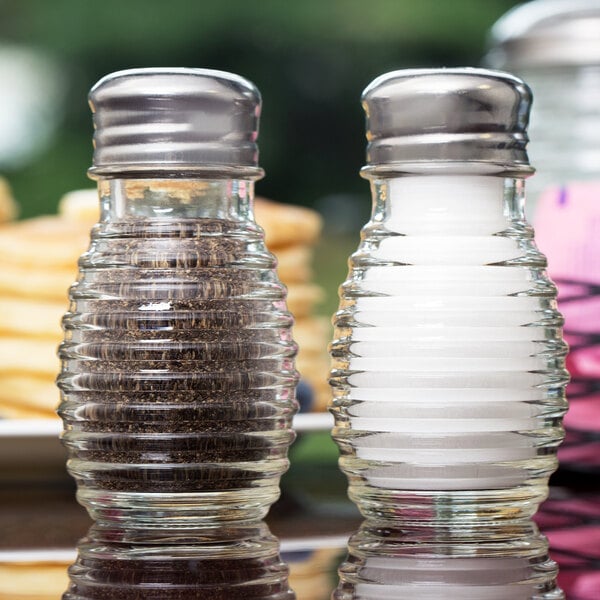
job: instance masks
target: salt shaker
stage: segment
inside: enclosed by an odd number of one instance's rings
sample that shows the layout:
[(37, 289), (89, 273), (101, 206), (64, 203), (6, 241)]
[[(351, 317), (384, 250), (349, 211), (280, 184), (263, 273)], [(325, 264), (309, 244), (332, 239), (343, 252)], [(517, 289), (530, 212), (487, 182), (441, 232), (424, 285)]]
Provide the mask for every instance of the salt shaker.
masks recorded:
[(63, 395), (59, 411), (64, 423), (63, 442), (68, 452), (68, 469), (78, 484), (77, 497), (96, 522), (81, 544), (65, 600), (157, 598), (163, 600), (236, 598), (293, 599), (287, 583), (287, 567), (280, 561), (278, 543), (261, 520), (279, 495), (279, 478), (288, 466), (287, 451), (294, 437), (290, 424), (296, 409), (294, 356), (297, 348), (291, 337), (292, 316), (286, 309), (285, 290), (276, 275), (274, 258), (266, 249), (262, 232), (253, 218), (253, 181), (261, 176), (256, 142), (260, 105), (259, 91), (242, 77), (223, 72), (197, 69), (143, 69), (117, 72), (99, 81), (89, 94), (95, 127), (92, 177), (98, 180), (102, 216), (92, 232), (90, 248), (80, 259), (80, 275), (70, 292), (71, 306), (63, 321), (65, 337), (60, 349), (62, 371), (57, 381)]
[(524, 216), (524, 179), (533, 172), (526, 153), (530, 92), (522, 81), (510, 75), (481, 69), (402, 70), (377, 77), (366, 89), (362, 98), (367, 117), (367, 164), (362, 174), (371, 181), (373, 216), (362, 230), (360, 246), (349, 262), (349, 276), (341, 288), (332, 347), (333, 435), (341, 451), (340, 466), (349, 479), (349, 494), (366, 520), (349, 542), (349, 557), (340, 569), (340, 583), (333, 597), (338, 600), (387, 598), (419, 600), (446, 597), (485, 600), (552, 600), (565, 597), (556, 585), (556, 564), (548, 557), (547, 542), (530, 519), (547, 493), (548, 477), (557, 467), (556, 450), (563, 436), (561, 420), (566, 408), (564, 391), (568, 376), (564, 368), (566, 348), (561, 336), (562, 319), (556, 307), (556, 289), (546, 275), (546, 260), (534, 244), (533, 233)]

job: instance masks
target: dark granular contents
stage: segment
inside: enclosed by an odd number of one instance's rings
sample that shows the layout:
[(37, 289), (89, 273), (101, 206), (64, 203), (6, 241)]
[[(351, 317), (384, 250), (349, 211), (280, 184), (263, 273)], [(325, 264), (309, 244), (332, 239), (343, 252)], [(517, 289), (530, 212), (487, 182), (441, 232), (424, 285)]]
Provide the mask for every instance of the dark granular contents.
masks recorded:
[(130, 361), (129, 365), (135, 361), (153, 361), (159, 363), (166, 361), (180, 362), (191, 361), (199, 361), (204, 362), (221, 359), (226, 351), (231, 361), (280, 359), (293, 357), (295, 348), (281, 344), (281, 338), (273, 333), (273, 339), (264, 341), (255, 341), (251, 344), (246, 343), (252, 338), (248, 335), (246, 340), (233, 342), (228, 339), (221, 340), (169, 341), (168, 346), (161, 340), (150, 343), (141, 343), (117, 341), (100, 341), (70, 345), (68, 356), (79, 361), (79, 356), (84, 356), (94, 362), (99, 359), (103, 361), (117, 361), (118, 368), (122, 368), (122, 361)]
[(274, 258), (264, 250), (255, 230), (242, 230), (239, 223), (213, 219), (174, 222), (138, 221), (99, 225), (95, 230), (90, 251), (80, 259), (82, 275), (71, 291), (72, 305), (64, 320), (65, 340), (60, 350), (63, 368), (57, 382), (64, 396), (59, 410), (65, 424), (64, 442), (70, 453), (69, 471), (88, 489), (140, 492), (189, 492), (233, 490), (256, 486), (261, 480), (278, 478), (287, 467), (287, 448), (294, 438), (289, 426), (296, 406), (293, 391), (297, 378), (293, 363), (296, 347), (290, 336), (291, 317), (285, 309), (285, 290), (276, 279)]
[[(276, 446), (273, 441), (251, 433), (223, 432), (216, 423), (197, 435), (167, 433), (161, 436), (155, 434), (149, 437), (146, 433), (137, 435), (133, 433), (128, 435), (103, 433), (93, 436), (87, 435), (73, 450), (74, 454), (83, 460), (110, 462), (119, 462), (114, 456), (126, 456), (129, 463), (162, 463), (166, 457), (169, 463), (178, 464), (196, 464), (199, 460), (208, 461), (218, 461), (225, 453), (229, 460), (238, 462), (262, 460), (266, 458), (285, 458), (285, 448)], [(283, 435), (282, 445), (289, 442), (288, 435)]]
[[(273, 300), (253, 302), (251, 312), (242, 312), (248, 308), (248, 302), (227, 302), (228, 310), (220, 300), (213, 308), (205, 305), (203, 310), (193, 309), (188, 310), (182, 309), (172, 303), (170, 310), (156, 311), (147, 310), (148, 306), (139, 302), (132, 305), (129, 312), (123, 312), (123, 302), (105, 302), (101, 312), (97, 309), (101, 301), (83, 300), (77, 303), (88, 312), (71, 313), (67, 315), (63, 321), (67, 336), (72, 335), (74, 329), (79, 336), (84, 335), (87, 342), (106, 340), (107, 331), (114, 341), (122, 339), (134, 342), (138, 339), (141, 331), (145, 332), (145, 339), (151, 340), (156, 339), (162, 340), (172, 338), (174, 332), (178, 332), (177, 341), (217, 340), (231, 330), (238, 330), (240, 334), (249, 336), (257, 330), (261, 338), (266, 340), (273, 328), (291, 327), (291, 318), (287, 313), (273, 312)], [(140, 306), (145, 306), (145, 310), (140, 310)]]
[(239, 391), (253, 387), (266, 387), (282, 385), (290, 385), (290, 381), (296, 376), (283, 365), (280, 372), (232, 372), (225, 369), (221, 371), (209, 371), (205, 373), (197, 373), (193, 371), (157, 372), (147, 371), (96, 373), (83, 373), (74, 375), (63, 372), (58, 381), (59, 386), (67, 393), (70, 386), (75, 385), (92, 391), (107, 392), (117, 389), (125, 393), (134, 392), (149, 392), (178, 393), (177, 397), (169, 396), (175, 402), (184, 401), (185, 394), (192, 392), (216, 393), (218, 392)]
[[(168, 464), (168, 468), (157, 468), (146, 465), (122, 466), (105, 470), (96, 467), (88, 478), (71, 468), (70, 471), (80, 483), (92, 480), (91, 485), (96, 488), (118, 492), (181, 493), (218, 492), (232, 490), (241, 490), (256, 486), (256, 482), (277, 477), (287, 469), (288, 463), (286, 459), (282, 461), (269, 461), (269, 471), (244, 469), (234, 466), (208, 464), (196, 466), (183, 465), (179, 468), (172, 464)], [(121, 455), (122, 462), (128, 457)]]
[(150, 372), (158, 374), (160, 379), (160, 374), (194, 373), (197, 379), (201, 379), (203, 374), (218, 375), (227, 374), (227, 379), (233, 382), (237, 380), (244, 381), (256, 381), (256, 387), (263, 387), (263, 381), (269, 380), (269, 373), (274, 372), (278, 369), (289, 371), (289, 366), (286, 370), (281, 359), (262, 358), (257, 360), (249, 359), (232, 360), (221, 358), (216, 366), (216, 360), (197, 358), (193, 359), (185, 358), (186, 353), (182, 353), (182, 357), (177, 359), (178, 351), (165, 350), (163, 354), (170, 358), (160, 358), (155, 353), (141, 352), (142, 356), (138, 359), (121, 360), (113, 359), (75, 359), (78, 367), (83, 371), (90, 374), (105, 373), (109, 382), (115, 381), (124, 382), (127, 378), (127, 374), (132, 371), (137, 373)]
[(203, 422), (206, 426), (205, 430), (212, 431), (222, 428), (224, 419), (228, 420), (229, 429), (237, 433), (267, 431), (284, 427), (289, 419), (291, 410), (283, 402), (280, 408), (275, 402), (271, 403), (260, 401), (253, 403), (250, 399), (236, 400), (233, 394), (228, 398), (217, 401), (207, 400), (200, 394), (187, 398), (185, 403), (180, 404), (170, 403), (164, 395), (153, 393), (127, 395), (127, 402), (123, 402), (123, 395), (112, 392), (104, 395), (103, 404), (97, 404), (94, 395), (87, 392), (83, 394), (71, 394), (69, 402), (62, 403), (61, 416), (70, 422), (69, 432), (85, 432), (104, 431), (109, 428), (112, 433), (128, 432), (134, 429), (140, 433), (165, 433), (165, 417), (169, 417), (169, 433), (198, 432), (197, 422)]

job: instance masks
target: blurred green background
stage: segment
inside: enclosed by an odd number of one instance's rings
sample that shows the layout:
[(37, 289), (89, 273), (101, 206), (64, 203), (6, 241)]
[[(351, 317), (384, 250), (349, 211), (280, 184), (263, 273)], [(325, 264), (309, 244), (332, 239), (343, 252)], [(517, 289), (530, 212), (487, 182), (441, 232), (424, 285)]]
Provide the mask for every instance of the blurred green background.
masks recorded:
[[(4, 0), (0, 2), (0, 65), (10, 59), (16, 49), (33, 48), (48, 62), (26, 91), (36, 96), (39, 114), (28, 115), (35, 126), (20, 135), (41, 137), (41, 144), (31, 143), (30, 151), (14, 159), (0, 157), (0, 167), (12, 185), (25, 217), (54, 211), (59, 196), (71, 189), (91, 185), (85, 174), (91, 160), (92, 123), (86, 100), (87, 91), (101, 76), (119, 69), (148, 66), (181, 66), (217, 68), (236, 72), (252, 80), (262, 92), (264, 104), (260, 138), (261, 162), (268, 175), (257, 187), (258, 193), (280, 200), (314, 206), (337, 205), (349, 197), (368, 194), (367, 185), (357, 175), (364, 156), (364, 121), (359, 99), (362, 89), (378, 74), (402, 67), (478, 65), (484, 51), (486, 34), (493, 22), (517, 2), (507, 0), (306, 0), (299, 1), (273, 0), (166, 1), (140, 0)], [(0, 89), (15, 88), (10, 77), (4, 77)], [(6, 146), (6, 133), (0, 130)]]
[[(370, 207), (368, 184), (357, 175), (364, 159), (364, 118), (359, 100), (362, 89), (379, 74), (399, 68), (429, 66), (476, 66), (480, 63), (490, 25), (517, 2), (509, 0), (268, 0), (170, 1), (137, 0), (0, 0), (0, 173), (7, 177), (21, 206), (21, 218), (55, 211), (59, 196), (70, 190), (94, 185), (86, 177), (92, 154), (92, 122), (86, 99), (89, 88), (105, 74), (120, 69), (149, 66), (209, 67), (236, 72), (252, 80), (263, 93), (263, 110), (260, 135), (261, 163), (268, 176), (257, 184), (257, 193), (277, 200), (313, 206), (325, 216), (328, 233), (317, 264), (317, 277), (324, 282), (341, 281), (346, 255), (356, 244), (358, 228), (367, 219)], [(333, 292), (321, 310), (330, 315), (337, 302)]]

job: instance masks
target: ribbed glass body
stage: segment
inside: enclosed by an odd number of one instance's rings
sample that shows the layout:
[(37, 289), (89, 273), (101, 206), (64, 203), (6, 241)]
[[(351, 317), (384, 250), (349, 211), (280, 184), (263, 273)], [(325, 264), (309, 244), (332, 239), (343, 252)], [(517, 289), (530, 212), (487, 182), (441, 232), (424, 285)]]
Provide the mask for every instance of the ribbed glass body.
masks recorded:
[[(278, 547), (275, 539), (264, 546), (264, 525), (260, 522), (279, 495), (279, 478), (288, 466), (287, 450), (294, 438), (291, 421), (296, 409), (294, 357), (297, 349), (291, 335), (292, 317), (286, 310), (285, 289), (276, 277), (275, 261), (264, 245), (262, 230), (253, 222), (253, 182), (246, 180), (212, 179), (101, 179), (99, 186), (102, 209), (101, 219), (92, 232), (90, 249), (80, 258), (80, 275), (70, 292), (71, 306), (64, 318), (65, 339), (59, 350), (63, 368), (58, 381), (63, 396), (59, 411), (65, 426), (63, 440), (69, 455), (68, 468), (78, 484), (78, 498), (98, 524), (81, 548), (77, 566), (70, 571), (74, 587), (64, 598), (234, 598), (225, 591), (200, 588), (192, 594), (193, 572), (178, 589), (178, 572), (185, 568), (206, 571), (206, 561), (211, 559), (225, 589), (231, 579), (223, 575), (236, 560), (259, 558), (263, 553), (278, 564)], [(252, 598), (290, 598), (284, 569), (278, 592), (264, 588)], [(126, 565), (128, 591), (118, 595), (113, 565)], [(158, 592), (142, 595), (147, 569)], [(169, 596), (165, 590), (172, 585), (180, 591)], [(112, 582), (104, 589), (96, 577)], [(249, 568), (248, 577), (264, 577)], [(162, 568), (147, 567), (161, 560)]]
[(545, 274), (546, 260), (535, 247), (532, 230), (524, 218), (524, 183), (519, 179), (479, 175), (435, 174), (372, 180), (373, 212), (357, 252), (351, 258), (348, 278), (341, 288), (332, 349), (333, 435), (341, 451), (340, 466), (349, 479), (349, 494), (367, 520), (350, 541), (348, 561), (342, 566), (336, 599), (437, 598), (444, 594), (463, 599), (513, 600), (562, 598), (555, 584), (556, 568), (547, 555), (547, 544), (530, 519), (547, 493), (548, 477), (556, 469), (556, 449), (563, 436), (561, 420), (566, 408), (564, 389), (568, 377), (564, 367), (566, 348), (561, 336), (562, 319), (556, 308), (556, 290)]
[(535, 223), (535, 211), (540, 195), (550, 187), (564, 185), (571, 182), (596, 181), (600, 178), (600, 102), (600, 65), (563, 67), (555, 66), (516, 69), (532, 88), (535, 98), (531, 115), (531, 141), (528, 147), (532, 162), (538, 171), (528, 184), (528, 198), (527, 211), (530, 219)]

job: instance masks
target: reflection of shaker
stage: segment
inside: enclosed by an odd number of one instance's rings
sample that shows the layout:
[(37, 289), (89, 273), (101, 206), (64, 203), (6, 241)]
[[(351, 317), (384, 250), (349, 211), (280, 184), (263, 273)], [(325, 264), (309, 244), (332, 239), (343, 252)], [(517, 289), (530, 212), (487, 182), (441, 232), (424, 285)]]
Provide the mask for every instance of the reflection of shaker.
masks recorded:
[(71, 290), (71, 307), (64, 319), (65, 339), (61, 347), (62, 371), (58, 381), (62, 394), (63, 441), (69, 453), (68, 468), (78, 483), (78, 498), (97, 522), (80, 544), (77, 563), (70, 569), (71, 585), (65, 599), (203, 598), (257, 598), (273, 600), (293, 597), (276, 542), (261, 520), (279, 493), (279, 478), (287, 467), (287, 449), (293, 438), (291, 420), (296, 408), (294, 357), (297, 349), (291, 337), (291, 316), (285, 307), (285, 290), (276, 277), (274, 257), (265, 249), (263, 234), (253, 218), (253, 181), (263, 173), (257, 165), (256, 139), (261, 97), (255, 87), (241, 77), (216, 71), (179, 69), (140, 70), (118, 72), (100, 81), (89, 94), (96, 128), (93, 176), (98, 179), (102, 214), (92, 233), (90, 249), (80, 260), (80, 277)]
[(573, 379), (567, 390), (571, 408), (565, 418), (567, 437), (559, 453), (562, 470), (600, 471), (600, 90), (600, 0), (539, 0), (516, 8), (500, 19), (492, 30), (493, 47), (488, 54), (488, 63), (517, 72), (531, 85), (534, 95), (532, 118), (532, 143), (529, 151), (538, 171), (528, 187), (528, 197), (536, 201), (533, 221), (539, 246), (548, 257), (550, 277), (558, 284), (560, 308), (565, 317), (565, 338), (572, 348), (566, 363)]
[(547, 557), (547, 545), (530, 518), (546, 495), (548, 477), (556, 467), (556, 448), (562, 438), (561, 418), (566, 407), (564, 357), (566, 349), (561, 337), (562, 320), (555, 306), (555, 288), (545, 276), (545, 260), (535, 247), (532, 231), (524, 219), (524, 179), (532, 172), (525, 149), (530, 93), (518, 78), (481, 69), (397, 71), (376, 79), (365, 91), (362, 102), (367, 114), (368, 163), (363, 172), (372, 183), (373, 216), (363, 230), (361, 246), (351, 259), (349, 277), (343, 285), (332, 350), (335, 429), (333, 434), (341, 450), (340, 464), (349, 481), (349, 494), (367, 520), (349, 542), (349, 559), (341, 566), (337, 599), (411, 598), (424, 599), (443, 597), (514, 600), (563, 598), (555, 583), (555, 565)]

